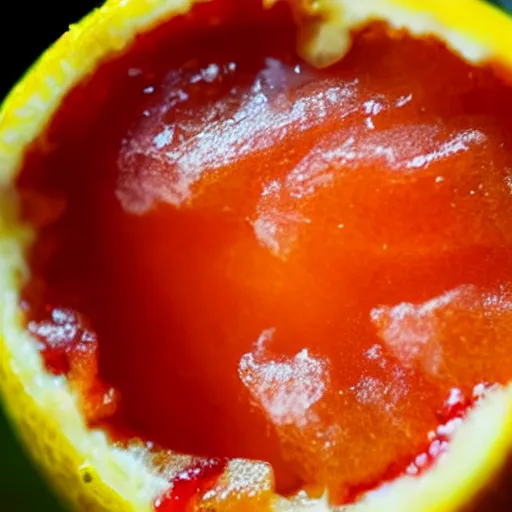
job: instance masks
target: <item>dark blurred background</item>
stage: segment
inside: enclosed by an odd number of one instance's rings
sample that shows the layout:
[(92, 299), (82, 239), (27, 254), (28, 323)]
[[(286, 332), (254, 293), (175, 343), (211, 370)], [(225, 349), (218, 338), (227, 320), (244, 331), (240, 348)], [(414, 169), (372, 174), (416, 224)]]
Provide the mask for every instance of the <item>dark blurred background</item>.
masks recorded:
[[(70, 24), (77, 21), (88, 12), (102, 3), (102, 0), (72, 0), (67, 2), (45, 1), (23, 2), (14, 0), (9, 2), (9, 13), (4, 9), (0, 17), (3, 23), (0, 33), (0, 46), (2, 54), (0, 64), (0, 98), (4, 97), (12, 86), (40, 54), (46, 48), (64, 32)], [(5, 512), (65, 512), (63, 508), (47, 488), (25, 456), (23, 450), (13, 436), (10, 428), (0, 408), (0, 511)], [(494, 3), (512, 12), (512, 0), (495, 0)], [(466, 0), (446, 0), (463, 9)], [(230, 1), (245, 1), (243, 0), (226, 0)]]

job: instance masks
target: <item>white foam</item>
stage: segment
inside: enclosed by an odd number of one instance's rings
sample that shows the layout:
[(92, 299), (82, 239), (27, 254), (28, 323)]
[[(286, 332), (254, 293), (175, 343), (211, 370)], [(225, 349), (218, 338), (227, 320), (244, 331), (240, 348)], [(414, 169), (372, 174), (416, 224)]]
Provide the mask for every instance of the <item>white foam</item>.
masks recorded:
[[(180, 89), (167, 91), (166, 106), (150, 109), (150, 117), (143, 117), (125, 141), (119, 155), (118, 164), (120, 172), (117, 191), (117, 196), (126, 210), (136, 213), (140, 213), (152, 207), (155, 201), (162, 201), (178, 206), (191, 197), (191, 186), (199, 180), (203, 173), (212, 171), (255, 153), (264, 150), (291, 135), (320, 124), (335, 111), (348, 113), (355, 97), (357, 81), (325, 80), (325, 87), (319, 92), (308, 92), (307, 85), (296, 91), (294, 102), (288, 99), (287, 88), (306, 80), (308, 76), (298, 76), (293, 68), (273, 59), (267, 59), (266, 66), (256, 77), (253, 85), (240, 94), (234, 91), (234, 96), (229, 95), (188, 113), (189, 118), (167, 121), (169, 109), (188, 99), (186, 92)], [(198, 80), (210, 82), (216, 70), (209, 66), (197, 73)], [(160, 135), (172, 132), (185, 134), (178, 145), (170, 138)], [(170, 87), (177, 87), (174, 80), (170, 80)]]
[(330, 381), (327, 362), (310, 354), (308, 349), (303, 349), (293, 357), (277, 356), (265, 349), (264, 345), (274, 334), (274, 330), (268, 330), (263, 332), (256, 344), (255, 351), (243, 355), (239, 363), (239, 375), (241, 380), (256, 401), (269, 417), (274, 424), (279, 426), (292, 425), (300, 428), (305, 426), (311, 421), (316, 419), (316, 415), (311, 409), (323, 396)]
[(470, 149), (473, 144), (479, 145), (484, 143), (487, 139), (486, 135), (482, 132), (478, 130), (464, 130), (451, 137), (448, 141), (440, 143), (437, 148), (425, 154), (415, 156), (406, 163), (407, 168), (412, 169), (425, 167), (432, 163), (446, 158), (457, 153), (466, 152)]
[(438, 338), (438, 321), (437, 312), (458, 300), (466, 294), (471, 292), (473, 288), (466, 286), (461, 286), (423, 303), (417, 304), (406, 302), (391, 307), (387, 306), (375, 307), (370, 314), (371, 319), (378, 329), (378, 333), (392, 353), (406, 366), (411, 366), (419, 359), (425, 357), (427, 347), (430, 358), (428, 362), (430, 371), (435, 372), (437, 366), (441, 363), (442, 351)]

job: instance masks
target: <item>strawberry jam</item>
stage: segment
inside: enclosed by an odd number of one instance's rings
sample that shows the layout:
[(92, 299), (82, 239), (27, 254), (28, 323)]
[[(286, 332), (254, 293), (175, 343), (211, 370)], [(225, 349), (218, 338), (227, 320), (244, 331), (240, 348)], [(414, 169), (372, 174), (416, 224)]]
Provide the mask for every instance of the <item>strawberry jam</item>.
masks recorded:
[[(296, 31), (288, 8), (280, 3), (265, 12), (258, 3), (213, 1), (140, 37), (127, 52), (110, 60), (68, 95), (44, 135), (29, 151), (18, 184), (26, 217), (39, 231), (32, 255), (32, 278), (24, 291), (29, 329), (39, 338), (49, 367), (81, 382), (98, 405), (111, 393), (122, 397), (121, 407), (99, 410), (103, 420), (121, 414), (130, 430), (169, 449), (213, 459), (246, 458), (271, 463), (277, 491), (284, 494), (303, 489), (328, 489), (332, 502), (349, 502), (359, 492), (400, 474), (416, 474), (437, 460), (464, 414), (488, 386), (510, 382), (512, 370), (512, 90), (488, 67), (470, 67), (436, 40), (415, 38), (375, 24), (355, 34), (351, 50), (341, 62), (321, 71), (298, 59), (295, 50)], [(209, 475), (206, 484), (182, 478), (158, 506), (160, 510), (176, 510), (180, 491), (187, 496), (211, 485)], [(85, 336), (96, 347), (89, 367), (76, 361)], [(62, 314), (72, 317), (71, 327), (62, 326)], [(55, 331), (69, 337), (54, 344)], [(43, 318), (56, 303), (60, 309)]]
[(119, 397), (115, 389), (104, 384), (98, 374), (98, 342), (96, 334), (91, 330), (82, 316), (71, 310), (55, 307), (48, 307), (38, 320), (35, 320), (41, 312), (30, 311), (31, 320), (28, 324), (28, 330), (40, 343), (40, 349), (48, 370), (54, 374), (59, 375), (63, 374), (67, 376), (72, 386), (80, 398), (80, 405), (87, 420), (92, 424), (113, 416), (117, 408)]
[(195, 499), (200, 498), (209, 490), (213, 488), (226, 468), (226, 461), (215, 459), (207, 459), (197, 464), (193, 465), (178, 473), (173, 480), (171, 490), (166, 493), (163, 497), (157, 499), (155, 503), (155, 512), (181, 512), (189, 507), (189, 510)]

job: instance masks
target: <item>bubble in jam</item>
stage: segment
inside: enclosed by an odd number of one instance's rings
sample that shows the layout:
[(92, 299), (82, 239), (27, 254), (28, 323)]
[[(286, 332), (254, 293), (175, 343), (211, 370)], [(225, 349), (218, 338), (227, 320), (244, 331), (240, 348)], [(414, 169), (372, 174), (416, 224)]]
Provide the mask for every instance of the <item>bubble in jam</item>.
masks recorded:
[[(489, 68), (471, 68), (437, 41), (389, 33), (377, 24), (357, 34), (350, 52), (339, 64), (318, 71), (295, 56), (293, 24), (284, 5), (248, 17), (235, 10), (233, 21), (204, 29), (214, 4), (197, 6), (190, 17), (178, 18), (137, 42), (129, 53), (109, 63), (68, 97), (41, 144), (33, 146), (18, 183), (28, 218), (40, 228), (32, 259), (33, 275), (25, 299), (59, 306), (42, 319), (28, 310), (29, 330), (40, 340), (49, 368), (69, 374), (91, 389), (99, 382), (122, 397), (122, 407), (101, 412), (102, 418), (121, 418), (138, 436), (179, 452), (205, 457), (204, 462), (185, 471), (158, 505), (159, 510), (175, 510), (180, 497), (201, 494), (217, 501), (229, 484), (216, 478), (220, 461), (246, 459), (267, 463), (263, 487), (288, 495), (302, 488), (318, 495), (326, 488), (333, 503), (351, 502), (362, 492), (401, 474), (415, 475), (439, 461), (468, 410), (491, 387), (509, 382), (512, 375), (512, 149), (510, 140), (512, 97), (509, 86)], [(178, 55), (172, 47), (184, 33), (189, 34)], [(94, 353), (93, 363), (82, 373), (87, 356)]]

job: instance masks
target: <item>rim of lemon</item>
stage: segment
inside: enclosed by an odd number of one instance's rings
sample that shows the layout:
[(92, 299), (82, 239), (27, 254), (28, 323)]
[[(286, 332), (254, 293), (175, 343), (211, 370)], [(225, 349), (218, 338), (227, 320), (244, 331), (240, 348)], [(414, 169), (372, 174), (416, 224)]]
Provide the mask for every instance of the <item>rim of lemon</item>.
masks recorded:
[[(21, 166), (26, 148), (43, 131), (65, 96), (81, 79), (94, 71), (104, 58), (127, 48), (136, 35), (149, 30), (173, 16), (186, 13), (198, 0), (107, 0), (104, 6), (94, 11), (73, 27), (45, 53), (11, 92), (0, 109), (0, 390), (7, 410), (34, 457), (61, 493), (80, 510), (117, 511), (150, 511), (154, 499), (169, 487), (168, 479), (153, 469), (147, 452), (141, 448), (124, 449), (111, 444), (102, 430), (89, 430), (65, 378), (52, 376), (45, 371), (35, 342), (24, 328), (18, 306), (20, 285), (28, 274), (25, 253), (35, 233), (17, 222), (16, 196), (12, 183)], [(396, 28), (404, 28), (414, 35), (434, 35), (462, 57), (475, 64), (494, 60), (505, 68), (512, 68), (512, 20), (481, 0), (465, 0), (464, 5), (452, 0), (288, 0), (296, 10), (301, 29), (299, 51), (306, 59), (322, 67), (341, 58), (349, 48), (351, 30), (374, 20), (383, 20)], [(477, 405), (454, 436), (450, 449), (436, 465), (420, 477), (404, 477), (367, 494), (360, 502), (342, 510), (357, 512), (429, 512), (457, 510), (486, 486), (499, 472), (512, 448), (512, 388), (512, 384), (506, 389), (492, 392)], [(330, 510), (326, 499), (309, 500), (299, 496), (290, 500), (275, 495), (272, 503), (275, 510)], [(268, 7), (279, 0), (261, 0)]]

